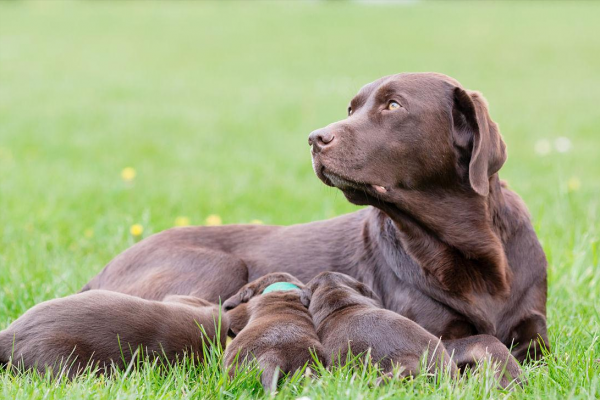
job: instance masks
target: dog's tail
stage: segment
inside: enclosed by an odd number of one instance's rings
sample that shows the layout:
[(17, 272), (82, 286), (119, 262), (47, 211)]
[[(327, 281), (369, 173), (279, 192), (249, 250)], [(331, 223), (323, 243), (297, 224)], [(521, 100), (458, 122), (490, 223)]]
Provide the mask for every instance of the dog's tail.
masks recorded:
[(261, 379), (260, 379), (265, 392), (274, 392), (277, 387), (277, 383), (281, 374), (280, 375), (280, 370), (279, 366), (273, 363), (267, 363), (265, 366), (261, 365), (262, 368)]

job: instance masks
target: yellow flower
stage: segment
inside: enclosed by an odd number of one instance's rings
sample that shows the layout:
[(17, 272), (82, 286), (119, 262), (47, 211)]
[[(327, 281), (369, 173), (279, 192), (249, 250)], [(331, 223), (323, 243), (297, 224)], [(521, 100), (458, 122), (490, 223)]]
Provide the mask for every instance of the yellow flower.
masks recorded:
[(85, 228), (84, 235), (87, 238), (92, 238), (94, 235), (94, 230), (90, 228), (86, 229)]
[(143, 232), (144, 229), (142, 225), (140, 224), (135, 224), (130, 227), (130, 232), (132, 236), (137, 237), (141, 236)]
[(184, 216), (178, 216), (175, 220), (175, 226), (183, 227), (184, 226), (189, 226), (190, 224), (190, 220), (188, 217)]
[(130, 167), (126, 167), (121, 171), (121, 175), (122, 179), (126, 182), (131, 182), (135, 179), (136, 175), (136, 171), (134, 168)]
[(250, 224), (254, 224), (261, 225), (263, 224), (263, 221), (256, 219), (254, 219), (250, 221)]
[(576, 177), (571, 177), (568, 181), (567, 183), (568, 191), (571, 192), (579, 190), (581, 186), (581, 181)]
[(221, 217), (215, 214), (211, 214), (213, 215), (210, 215), (206, 218), (205, 223), (208, 226), (217, 226), (222, 225), (222, 221)]

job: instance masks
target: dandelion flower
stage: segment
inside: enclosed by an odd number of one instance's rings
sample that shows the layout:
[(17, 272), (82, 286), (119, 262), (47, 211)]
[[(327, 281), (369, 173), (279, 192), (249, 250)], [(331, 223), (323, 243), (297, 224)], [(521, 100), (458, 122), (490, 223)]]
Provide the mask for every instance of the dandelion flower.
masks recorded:
[(555, 141), (554, 145), (556, 150), (561, 153), (565, 153), (569, 151), (570, 150), (572, 146), (571, 141), (569, 138), (565, 137), (558, 137)]
[(541, 139), (536, 142), (534, 146), (534, 150), (538, 155), (542, 156), (546, 155), (550, 153), (552, 148), (550, 141), (546, 139)]
[(140, 237), (142, 234), (144, 230), (143, 226), (140, 224), (135, 224), (130, 227), (130, 232), (132, 236), (136, 237)]
[(262, 225), (263, 223), (264, 222), (258, 219), (254, 219), (250, 221), (250, 224)]
[(121, 176), (124, 182), (131, 182), (135, 179), (136, 175), (136, 171), (134, 168), (130, 167), (125, 167), (121, 172)]
[(175, 226), (181, 227), (190, 225), (190, 220), (188, 217), (184, 216), (178, 216), (175, 220)]
[(567, 185), (567, 187), (569, 192), (573, 192), (579, 190), (581, 186), (581, 181), (576, 177), (572, 177), (568, 180)]
[(205, 221), (205, 225), (210, 226), (217, 226), (222, 225), (222, 221), (221, 217), (215, 214), (212, 214), (207, 217)]
[(94, 230), (90, 228), (86, 229), (85, 228), (84, 235), (87, 238), (92, 238), (94, 235)]

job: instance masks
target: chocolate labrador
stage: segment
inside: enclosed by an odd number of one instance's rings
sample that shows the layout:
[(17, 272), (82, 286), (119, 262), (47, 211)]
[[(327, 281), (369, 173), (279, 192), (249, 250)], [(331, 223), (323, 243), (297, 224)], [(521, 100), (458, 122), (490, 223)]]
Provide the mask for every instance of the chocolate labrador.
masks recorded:
[(303, 284), (291, 275), (283, 273), (273, 273), (265, 276), (245, 286), (234, 296), (224, 303), (224, 307), (233, 313), (240, 304), (248, 303), (244, 310), (248, 315), (248, 323), (225, 350), (225, 364), (231, 376), (237, 373), (239, 364), (256, 359), (261, 370), (261, 382), (266, 391), (272, 389), (279, 371), (288, 374), (293, 373), (313, 360), (313, 355), (322, 362), (325, 358), (325, 353), (315, 330), (312, 319), (307, 308), (308, 304), (302, 294)]
[(420, 372), (421, 358), (427, 354), (426, 367), (428, 372), (433, 372), (437, 369), (443, 369), (456, 376), (457, 368), (441, 341), (416, 323), (394, 312), (383, 309), (378, 297), (370, 288), (345, 274), (333, 272), (322, 272), (310, 281), (304, 291), (304, 297), (310, 300), (309, 310), (312, 316), (318, 335), (331, 363), (346, 362), (348, 355), (370, 354), (371, 359), (379, 365), (384, 373), (391, 373), (394, 366), (402, 366), (401, 376), (414, 376)]
[[(228, 319), (220, 314), (220, 308), (201, 299), (188, 296), (167, 296), (163, 302), (145, 300), (137, 297), (103, 290), (91, 291), (41, 303), (31, 309), (0, 333), (0, 363), (10, 363), (19, 368), (35, 368), (42, 373), (49, 372), (56, 375), (62, 373), (70, 377), (76, 376), (87, 366), (98, 367), (98, 373), (109, 373), (112, 364), (122, 368), (128, 365), (137, 354), (145, 359), (159, 357), (168, 362), (175, 362), (187, 353), (201, 358), (203, 354), (203, 342), (207, 347), (219, 341), (224, 348), (228, 326)], [(220, 338), (216, 337), (220, 320)]]
[(459, 364), (474, 362), (469, 347), (475, 337), (478, 345), (489, 348), (504, 343), (518, 360), (541, 357), (541, 347), (548, 348), (546, 325), (547, 262), (523, 201), (499, 179), (498, 172), (506, 160), (505, 146), (496, 123), (489, 116), (487, 103), (480, 93), (464, 89), (456, 80), (438, 73), (405, 73), (384, 77), (364, 86), (350, 102), (347, 118), (315, 131), (309, 136), (315, 173), (325, 184), (338, 188), (351, 203), (371, 206), (330, 220), (290, 226), (235, 225), (216, 227), (187, 227), (171, 229), (147, 238), (120, 254), (83, 288), (112, 290), (157, 300), (170, 293), (196, 295), (214, 302), (229, 297), (247, 282), (274, 271), (287, 271), (306, 283), (322, 271), (340, 271), (368, 285), (382, 300), (383, 306), (416, 322), (437, 337), (442, 337)]

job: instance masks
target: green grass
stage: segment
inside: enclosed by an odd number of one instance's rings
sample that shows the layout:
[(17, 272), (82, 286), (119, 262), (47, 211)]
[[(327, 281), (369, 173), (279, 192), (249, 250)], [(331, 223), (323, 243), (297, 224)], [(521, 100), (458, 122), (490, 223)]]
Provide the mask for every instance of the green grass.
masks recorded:
[[(211, 213), (219, 215), (225, 223), (242, 223), (258, 219), (270, 224), (290, 224), (327, 218), (355, 210), (338, 192), (323, 185), (312, 173), (307, 138), (309, 131), (344, 117), (348, 101), (362, 85), (381, 76), (402, 71), (439, 71), (457, 78), (467, 88), (480, 90), (487, 98), (509, 148), (509, 159), (500, 175), (525, 199), (549, 261), (548, 329), (554, 356), (546, 364), (525, 367), (526, 387), (510, 393), (493, 388), (488, 368), (456, 384), (424, 377), (372, 388), (373, 371), (345, 369), (323, 374), (323, 378), (298, 377), (282, 387), (278, 397), (343, 398), (600, 398), (600, 305), (600, 161), (600, 38), (597, 27), (600, 3), (418, 3), (407, 5), (367, 5), (343, 2), (279, 3), (78, 3), (8, 1), (0, 3), (0, 330), (38, 302), (74, 293), (117, 254), (135, 242), (128, 230), (134, 222), (144, 225), (143, 237), (173, 226), (176, 217), (187, 216), (193, 224), (202, 224)], [(255, 373), (228, 383), (215, 359), (206, 366), (183, 365), (162, 373), (151, 365), (107, 380), (86, 376), (72, 382), (53, 382), (31, 374), (19, 376), (0, 371), (0, 398), (33, 399), (237, 398), (262, 395)], [(538, 140), (571, 139), (571, 151), (542, 156), (533, 151)], [(138, 173), (132, 184), (122, 182), (121, 170), (131, 165)]]

